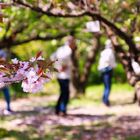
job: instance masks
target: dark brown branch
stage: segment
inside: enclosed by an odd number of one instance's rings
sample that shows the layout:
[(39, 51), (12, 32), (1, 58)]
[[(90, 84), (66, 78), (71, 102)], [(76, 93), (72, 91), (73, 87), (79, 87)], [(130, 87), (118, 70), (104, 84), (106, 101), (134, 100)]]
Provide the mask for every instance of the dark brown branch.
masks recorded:
[(19, 33), (23, 32), (25, 28), (26, 29), (28, 26), (28, 24), (24, 24), (19, 28), (18, 28), (11, 33), (14, 35), (14, 36), (18, 34)]
[(62, 33), (55, 36), (48, 36), (42, 37), (38, 36), (38, 35), (31, 38), (29, 38), (25, 40), (17, 41), (13, 39), (14, 40), (9, 39), (9, 38), (1, 40), (0, 41), (0, 48), (11, 48), (13, 46), (19, 45), (30, 42), (31, 41), (40, 40), (47, 41), (55, 39), (60, 39), (68, 35), (68, 32), (64, 33)]
[(137, 49), (136, 51), (135, 47), (136, 49), (135, 44), (132, 39), (132, 38), (128, 36), (125, 32), (121, 31), (121, 29), (120, 29), (114, 24), (105, 18), (98, 14), (94, 14), (93, 12), (88, 12), (88, 15), (92, 17), (97, 19), (105, 24), (109, 27), (121, 38), (126, 42), (127, 45), (128, 43), (130, 54), (131, 52), (133, 58), (133, 54), (137, 54)]
[(138, 79), (138, 78), (135, 74), (132, 67), (131, 62), (132, 64), (132, 59), (130, 55), (130, 52), (129, 51), (127, 52), (124, 50), (122, 46), (118, 43), (117, 38), (117, 37), (107, 26), (103, 25), (105, 28), (106, 33), (111, 40), (114, 47), (115, 51), (117, 55), (120, 60), (120, 61), (122, 64), (126, 73), (127, 78), (129, 83), (134, 86)]
[(55, 39), (60, 39), (66, 36), (68, 33), (61, 33), (61, 34), (54, 36), (49, 36), (41, 37), (37, 35), (37, 36), (31, 38), (21, 41), (15, 41), (11, 44), (14, 45), (19, 45), (30, 42), (31, 41), (40, 40), (47, 41)]
[(84, 69), (82, 74), (81, 77), (80, 81), (83, 85), (84, 87), (87, 82), (88, 78), (88, 77), (90, 73), (91, 67), (94, 62), (97, 55), (96, 56), (98, 49), (99, 51), (100, 44), (100, 40), (99, 42), (100, 36), (100, 34), (96, 34), (94, 39), (93, 40), (94, 44), (92, 44), (91, 49), (87, 56), (85, 63)]
[(9, 30), (11, 26), (11, 22), (9, 20), (6, 27), (6, 30), (2, 38), (5, 39)]

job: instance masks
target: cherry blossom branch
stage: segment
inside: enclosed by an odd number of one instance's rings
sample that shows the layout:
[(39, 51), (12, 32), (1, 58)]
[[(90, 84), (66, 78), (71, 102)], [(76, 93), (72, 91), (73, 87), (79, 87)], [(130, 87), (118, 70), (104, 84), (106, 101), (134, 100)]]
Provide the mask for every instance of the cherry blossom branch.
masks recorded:
[(85, 10), (79, 11), (81, 12), (76, 11), (73, 15), (73, 13), (68, 13), (68, 14), (63, 11), (63, 13), (61, 9), (61, 11), (56, 10), (52, 11), (50, 11), (50, 9), (43, 10), (42, 8), (33, 6), (20, 0), (13, 0), (13, 2), (28, 8), (34, 11), (44, 14), (48, 16), (57, 17), (63, 17), (68, 18), (72, 17), (70, 18), (75, 17), (81, 17), (88, 14), (86, 12)]
[(22, 77), (10, 77), (10, 79), (7, 77), (0, 77), (0, 88), (4, 88), (4, 87), (12, 84), (13, 83), (18, 83), (24, 80), (25, 79), (23, 75), (20, 76)]
[(40, 91), (42, 88), (44, 83), (48, 82), (50, 80), (51, 74), (55, 68), (53, 68), (53, 63), (56, 61), (47, 60), (42, 57), (42, 52), (38, 52), (36, 56), (37, 57), (33, 57), (28, 61), (20, 61), (15, 58), (16, 59), (13, 59), (11, 63), (7, 62), (4, 60), (0, 60), (0, 88), (2, 88), (13, 83), (22, 82), (22, 87), (24, 92), (32, 92), (34, 93)]

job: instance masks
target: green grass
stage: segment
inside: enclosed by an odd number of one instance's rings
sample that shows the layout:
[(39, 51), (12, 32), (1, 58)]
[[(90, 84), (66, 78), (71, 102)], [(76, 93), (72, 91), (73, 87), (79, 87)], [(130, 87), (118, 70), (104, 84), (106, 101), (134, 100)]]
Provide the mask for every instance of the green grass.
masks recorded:
[[(75, 126), (71, 126), (71, 123), (69, 126), (57, 125), (53, 125), (45, 124), (43, 120), (42, 119), (43, 123), (41, 125), (45, 126), (44, 127), (43, 137), (39, 132), (39, 128), (36, 128), (36, 126), (25, 125), (21, 126), (20, 125), (13, 128), (9, 125), (12, 120), (20, 119), (24, 120), (24, 118), (29, 117), (36, 117), (41, 114), (31, 112), (29, 111), (30, 114), (26, 113), (26, 114), (15, 115), (7, 116), (8, 117), (1, 116), (0, 119), (0, 125), (1, 123), (0, 132), (0, 140), (53, 140), (80, 140), (84, 139), (86, 140), (86, 135), (91, 137), (91, 140), (93, 136), (98, 132), (108, 128), (115, 128), (115, 124), (113, 124), (117, 122), (107, 121), (106, 119), (93, 121), (92, 119), (90, 123), (87, 123)], [(95, 86), (89, 86), (86, 90), (86, 94), (80, 96), (76, 98), (71, 99), (69, 106), (69, 107), (96, 106), (100, 105), (101, 103), (102, 94), (103, 90), (103, 85), (97, 85)], [(113, 84), (111, 94), (111, 102), (117, 102), (118, 99), (120, 103), (122, 98), (124, 103), (126, 100), (129, 96), (131, 100), (133, 96), (133, 88), (127, 84)], [(48, 94), (43, 93), (39, 94), (29, 94), (29, 96), (42, 96), (41, 100), (45, 94), (46, 95), (49, 96), (53, 94), (57, 94), (59, 90), (58, 85), (57, 83), (51, 84), (53, 83), (48, 83), (45, 90)], [(56, 103), (54, 100), (52, 100), (48, 102), (33, 102), (32, 105), (34, 107), (49, 107), (53, 108)], [(127, 140), (140, 140), (139, 136), (135, 136), (127, 135), (129, 136), (124, 139)], [(117, 116), (114, 114), (102, 114), (106, 116), (106, 115), (112, 118)], [(111, 139), (112, 140), (118, 140), (118, 136), (114, 134)], [(28, 106), (25, 101), (25, 106), (29, 107)], [(48, 116), (45, 113), (46, 117)], [(95, 111), (95, 115), (96, 117), (96, 113)]]
[[(76, 98), (71, 99), (70, 102), (69, 106), (71, 107), (88, 106), (97, 105), (101, 104), (101, 102), (103, 91), (103, 84), (101, 85), (95, 85), (87, 87), (86, 92), (86, 94), (82, 95), (81, 95)], [(113, 84), (110, 96), (111, 101), (114, 102), (118, 99), (120, 99), (125, 96), (131, 97), (133, 96), (134, 88), (129, 85), (125, 83), (126, 84)], [(27, 97), (25, 98), (36, 96), (36, 97), (41, 96), (48, 96), (55, 95), (55, 94), (59, 95), (59, 86), (56, 80), (55, 80), (46, 84), (46, 85), (41, 93), (31, 94), (27, 93), (17, 93), (15, 94), (16, 98), (20, 98)], [(42, 102), (38, 105), (45, 106), (52, 106), (52, 108), (55, 104), (55, 101), (52, 101), (48, 103), (46, 102)], [(36, 106), (36, 104), (34, 101), (33, 106)], [(13, 93), (12, 86), (11, 89), (11, 93)], [(12, 94), (11, 96), (13, 98), (14, 98)], [(3, 94), (0, 95), (3, 96)], [(19, 95), (21, 94), (21, 96)]]
[(140, 136), (131, 136), (127, 138), (125, 139), (127, 140), (140, 140)]
[[(95, 86), (90, 86), (86, 89), (86, 93), (85, 95), (81, 95), (76, 98), (71, 100), (70, 105), (71, 106), (79, 107), (80, 106), (86, 106), (97, 105), (101, 104), (101, 101), (104, 87), (102, 86), (104, 85), (97, 85)], [(112, 87), (111, 91), (110, 98), (113, 102), (118, 99), (122, 99), (123, 100), (125, 96), (132, 97), (133, 99), (134, 88), (127, 84), (113, 84)]]

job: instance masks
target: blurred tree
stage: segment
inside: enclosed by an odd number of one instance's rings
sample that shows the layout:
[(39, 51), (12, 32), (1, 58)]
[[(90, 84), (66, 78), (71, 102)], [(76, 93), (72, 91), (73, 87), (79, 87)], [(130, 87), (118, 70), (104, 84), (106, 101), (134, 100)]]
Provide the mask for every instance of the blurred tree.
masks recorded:
[[(92, 20), (99, 20), (104, 28), (101, 32), (106, 36), (106, 33), (112, 41), (115, 47), (116, 52), (120, 59), (120, 61), (123, 65), (125, 69), (128, 80), (131, 85), (135, 85), (139, 80), (139, 76), (136, 75), (132, 67), (132, 59), (139, 63), (140, 61), (139, 49), (140, 47), (139, 45), (135, 45), (134, 37), (139, 36), (140, 26), (140, 18), (139, 14), (140, 10), (140, 2), (137, 0), (124, 0), (122, 3), (122, 0), (76, 0), (78, 1), (72, 0), (42, 0), (39, 1), (35, 0), (13, 0), (14, 4), (22, 5), (20, 6), (15, 5), (17, 9), (18, 7), (18, 12), (16, 9), (16, 14), (20, 11), (23, 11), (19, 15), (14, 17), (18, 17), (25, 20), (26, 14), (32, 12), (28, 9), (35, 11), (31, 15), (37, 19), (41, 20), (32, 20), (35, 18), (30, 18), (30, 16), (26, 16), (30, 19), (26, 19), (29, 23), (27, 28), (27, 25), (22, 25), (25, 26), (22, 34), (20, 33), (18, 37), (21, 39), (23, 44), (23, 39), (26, 39), (30, 41), (29, 38), (35, 35), (38, 37), (38, 35), (43, 35), (50, 32), (53, 35), (60, 32), (60, 30), (66, 32), (66, 31), (71, 32), (72, 28), (75, 33), (75, 37), (82, 40), (83, 44), (87, 41), (86, 38), (88, 38), (88, 43), (93, 37), (90, 33), (86, 33), (82, 30), (84, 26), (85, 22)], [(82, 76), (82, 73), (80, 72), (77, 64), (80, 63), (76, 58), (76, 55), (73, 54), (73, 63), (77, 69), (77, 75), (76, 72), (74, 78), (78, 85), (80, 86), (80, 84), (76, 78), (76, 75), (80, 80), (88, 78), (79, 78), (79, 72)], [(93, 58), (92, 56), (92, 61), (89, 59), (86, 60), (87, 63), (94, 61), (95, 54)], [(89, 63), (84, 68), (90, 70)], [(89, 71), (83, 69), (83, 73), (89, 73)], [(16, 30), (18, 26), (22, 26), (19, 24), (14, 26)], [(82, 47), (87, 45), (84, 45), (77, 48), (82, 50)], [(72, 20), (73, 18), (77, 18), (77, 20)], [(16, 38), (15, 36), (16, 32), (12, 38)], [(85, 74), (84, 76), (88, 77), (88, 74)], [(98, 38), (95, 34), (94, 38)], [(82, 58), (86, 58), (84, 54)], [(82, 34), (78, 35), (79, 31)], [(8, 25), (6, 29), (9, 29)], [(41, 28), (43, 31), (45, 32), (41, 32)], [(44, 26), (44, 21), (46, 21)], [(112, 32), (110, 36), (110, 31)], [(22, 7), (26, 7), (25, 9)], [(49, 24), (49, 26), (45, 26)], [(96, 46), (96, 42), (94, 46)], [(113, 35), (115, 38), (114, 40)]]

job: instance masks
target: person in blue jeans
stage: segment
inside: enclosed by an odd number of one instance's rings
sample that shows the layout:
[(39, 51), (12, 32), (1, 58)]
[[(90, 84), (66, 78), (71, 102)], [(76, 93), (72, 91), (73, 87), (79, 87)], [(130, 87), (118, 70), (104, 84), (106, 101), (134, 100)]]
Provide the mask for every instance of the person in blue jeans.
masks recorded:
[(104, 72), (102, 72), (102, 79), (104, 84), (104, 88), (103, 99), (102, 99), (104, 103), (108, 106), (110, 106), (109, 97), (110, 92), (112, 83), (111, 84), (112, 75), (112, 71), (113, 73), (112, 68), (111, 70)]
[[(12, 111), (10, 105), (10, 93), (8, 87), (5, 87), (1, 89), (4, 95), (7, 107), (6, 106), (6, 110), (4, 110), (5, 115), (6, 114), (10, 114)], [(7, 60), (8, 55), (6, 51), (7, 50), (1, 49), (0, 52), (0, 59), (3, 60)]]
[(67, 105), (69, 101), (70, 92), (69, 89), (69, 79), (58, 79), (58, 80), (60, 87), (60, 94), (56, 107), (56, 114), (59, 114), (59, 112), (63, 112), (65, 115), (67, 112)]
[(7, 111), (12, 112), (10, 105), (10, 95), (8, 87), (4, 87), (2, 90), (4, 94), (5, 99), (7, 107), (6, 108)]
[(112, 82), (111, 82), (113, 70), (116, 66), (116, 62), (114, 53), (113, 48), (113, 44), (112, 46), (111, 40), (107, 40), (105, 44), (105, 49), (101, 52), (100, 56), (98, 69), (101, 73), (102, 78), (104, 85), (104, 90), (102, 99), (104, 104), (107, 106), (110, 106), (109, 96), (110, 94)]
[(57, 68), (59, 72), (57, 74), (57, 78), (60, 88), (60, 95), (57, 102), (55, 109), (55, 113), (58, 115), (67, 115), (67, 107), (69, 100), (70, 93), (69, 89), (69, 85), (71, 76), (71, 59), (72, 49), (74, 49), (76, 47), (74, 39), (72, 36), (68, 36), (67, 41), (64, 45), (58, 48), (51, 56), (51, 60), (57, 60), (55, 59), (59, 60), (55, 63), (55, 67)]

